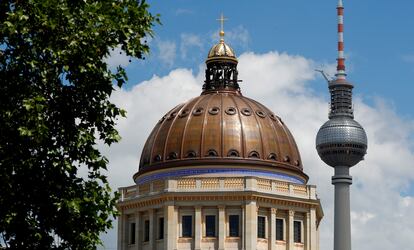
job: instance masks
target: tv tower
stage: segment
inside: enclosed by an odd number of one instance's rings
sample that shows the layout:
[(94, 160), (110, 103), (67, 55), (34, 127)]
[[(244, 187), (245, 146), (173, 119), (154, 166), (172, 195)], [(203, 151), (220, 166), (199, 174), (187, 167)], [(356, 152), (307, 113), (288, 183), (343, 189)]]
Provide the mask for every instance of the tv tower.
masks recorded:
[(335, 189), (334, 230), (334, 250), (351, 250), (351, 233), (350, 210), (350, 198), (349, 187), (352, 183), (352, 176), (349, 175), (350, 168), (362, 160), (367, 150), (367, 136), (362, 126), (354, 120), (352, 101), (352, 94), (353, 84), (347, 81), (346, 76), (345, 65), (343, 31), (344, 31), (343, 20), (344, 9), (342, 0), (339, 0), (337, 8), (338, 18), (338, 47), (337, 72), (334, 79), (330, 80), (324, 75), (328, 82), (331, 99), (329, 119), (319, 130), (316, 139), (316, 148), (320, 157), (325, 163), (334, 168), (335, 173), (332, 179), (332, 183)]

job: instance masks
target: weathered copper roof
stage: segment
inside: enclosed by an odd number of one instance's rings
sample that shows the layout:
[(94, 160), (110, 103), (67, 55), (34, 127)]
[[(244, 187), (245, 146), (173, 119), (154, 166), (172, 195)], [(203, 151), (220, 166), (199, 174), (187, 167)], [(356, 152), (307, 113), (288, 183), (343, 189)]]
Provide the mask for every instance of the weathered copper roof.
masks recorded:
[(256, 165), (292, 170), (302, 175), (302, 164), (295, 140), (282, 120), (266, 107), (256, 101), (243, 96), (239, 91), (221, 91), (204, 92), (202, 95), (177, 106), (160, 119), (148, 138), (142, 152), (138, 175), (153, 170), (178, 166), (209, 164), (225, 164), (249, 164), (252, 168)]

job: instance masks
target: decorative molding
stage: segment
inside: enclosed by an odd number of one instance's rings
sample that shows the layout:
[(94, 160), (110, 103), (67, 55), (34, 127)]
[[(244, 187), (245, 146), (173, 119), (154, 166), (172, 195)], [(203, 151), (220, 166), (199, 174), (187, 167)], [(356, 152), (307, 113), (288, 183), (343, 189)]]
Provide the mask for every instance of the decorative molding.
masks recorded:
[[(167, 201), (170, 205), (172, 201), (177, 205), (175, 202), (186, 201), (198, 202), (199, 201), (238, 201), (242, 203), (249, 201), (259, 202), (267, 204), (270, 206), (274, 206), (281, 207), (281, 206), (292, 207), (308, 209), (314, 208), (318, 208), (321, 204), (317, 201), (309, 200), (297, 200), (299, 201), (282, 199), (278, 197), (264, 197), (262, 193), (255, 194), (244, 192), (234, 193), (234, 192), (229, 195), (217, 195), (220, 193), (210, 194), (194, 194), (166, 193), (159, 195), (155, 197), (147, 197), (139, 198), (118, 203), (117, 206), (118, 210), (122, 211), (122, 212), (128, 209), (141, 208), (146, 210), (148, 207), (155, 206), (163, 206)], [(293, 214), (295, 212), (292, 210)], [(295, 197), (288, 197), (291, 198)], [(244, 207), (243, 205), (240, 206)]]
[(140, 177), (136, 180), (137, 184), (141, 185), (149, 182), (171, 178), (177, 177), (181, 177), (195, 175), (206, 174), (227, 173), (247, 175), (256, 176), (260, 177), (261, 176), (274, 178), (283, 180), (298, 184), (305, 184), (303, 180), (295, 176), (284, 173), (279, 173), (258, 169), (249, 169), (227, 168), (219, 168), (199, 169), (195, 169), (188, 168), (184, 169), (180, 169), (178, 170), (174, 169), (166, 172), (149, 174), (145, 176)]
[(289, 216), (292, 217), (295, 215), (295, 211), (293, 210), (289, 210)]

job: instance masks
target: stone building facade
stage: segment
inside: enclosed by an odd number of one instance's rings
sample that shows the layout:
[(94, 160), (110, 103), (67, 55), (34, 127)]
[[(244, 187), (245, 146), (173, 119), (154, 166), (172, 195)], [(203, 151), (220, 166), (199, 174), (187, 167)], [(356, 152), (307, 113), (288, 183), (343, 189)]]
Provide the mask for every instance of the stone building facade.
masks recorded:
[(139, 170), (134, 176), (135, 186), (120, 188), (121, 197), (117, 205), (121, 214), (118, 224), (118, 250), (136, 249), (149, 250), (214, 250), (254, 250), (258, 249), (279, 250), (319, 250), (319, 224), (323, 216), (321, 205), (316, 193), (316, 187), (308, 184), (308, 176), (304, 173), (299, 152), (293, 137), (283, 120), (263, 105), (242, 95), (239, 85), (237, 66), (238, 61), (232, 48), (224, 42), (224, 32), (220, 31), (221, 41), (212, 47), (207, 58), (206, 78), (201, 95), (175, 107), (160, 119), (149, 136), (142, 152)]

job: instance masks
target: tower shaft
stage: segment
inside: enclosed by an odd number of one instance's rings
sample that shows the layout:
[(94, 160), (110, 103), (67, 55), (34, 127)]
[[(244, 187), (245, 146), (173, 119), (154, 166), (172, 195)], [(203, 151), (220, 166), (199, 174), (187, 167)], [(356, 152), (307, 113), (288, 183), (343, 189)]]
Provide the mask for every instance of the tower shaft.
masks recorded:
[(335, 169), (335, 174), (332, 178), (332, 183), (335, 187), (334, 218), (334, 250), (351, 250), (351, 233), (350, 210), (350, 186), (352, 183), (352, 178), (349, 174), (349, 167), (336, 166)]

